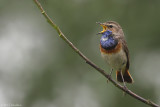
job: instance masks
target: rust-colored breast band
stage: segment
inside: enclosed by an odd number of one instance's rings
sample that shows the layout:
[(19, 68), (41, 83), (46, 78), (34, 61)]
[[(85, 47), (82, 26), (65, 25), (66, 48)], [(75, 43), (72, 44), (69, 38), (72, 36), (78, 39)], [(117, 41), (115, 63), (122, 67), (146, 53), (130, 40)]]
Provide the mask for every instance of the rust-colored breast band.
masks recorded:
[(115, 48), (113, 49), (107, 50), (103, 48), (102, 47), (100, 44), (100, 51), (104, 53), (109, 54), (116, 53), (120, 51), (122, 47), (122, 43), (119, 42)]

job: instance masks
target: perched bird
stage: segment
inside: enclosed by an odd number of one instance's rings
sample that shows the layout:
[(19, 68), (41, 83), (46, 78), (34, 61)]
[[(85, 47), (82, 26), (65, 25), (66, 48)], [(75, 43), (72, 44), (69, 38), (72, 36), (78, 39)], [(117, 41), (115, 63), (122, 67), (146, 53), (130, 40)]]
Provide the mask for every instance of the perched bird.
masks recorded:
[(133, 83), (133, 80), (129, 72), (129, 53), (127, 45), (125, 39), (123, 31), (120, 25), (116, 22), (112, 21), (107, 21), (109, 22), (102, 23), (96, 22), (99, 24), (103, 27), (103, 30), (97, 34), (102, 34), (102, 36), (100, 40), (100, 50), (102, 57), (111, 67), (112, 69), (116, 70), (116, 77), (117, 81), (122, 82), (123, 82), (125, 86), (125, 82), (129, 83)]

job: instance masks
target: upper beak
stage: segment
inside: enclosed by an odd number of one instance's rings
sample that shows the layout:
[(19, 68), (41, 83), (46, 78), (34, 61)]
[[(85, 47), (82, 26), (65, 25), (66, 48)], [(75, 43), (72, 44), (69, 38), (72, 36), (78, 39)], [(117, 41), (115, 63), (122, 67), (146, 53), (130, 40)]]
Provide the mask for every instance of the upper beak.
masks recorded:
[(106, 32), (108, 28), (104, 23), (96, 22), (98, 24), (101, 26), (102, 26), (103, 30), (97, 34), (101, 34), (105, 32), (105, 30)]

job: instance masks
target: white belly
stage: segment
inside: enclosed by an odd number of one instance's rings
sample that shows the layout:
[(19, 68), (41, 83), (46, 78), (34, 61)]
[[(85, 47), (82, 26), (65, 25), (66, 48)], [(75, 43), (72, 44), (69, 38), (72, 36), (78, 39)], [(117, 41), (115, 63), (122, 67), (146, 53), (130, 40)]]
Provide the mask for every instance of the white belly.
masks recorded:
[(125, 52), (121, 50), (117, 53), (107, 54), (106, 54), (102, 52), (101, 54), (102, 56), (108, 64), (109, 65), (114, 69), (117, 70), (121, 70), (125, 67), (127, 62), (127, 58)]

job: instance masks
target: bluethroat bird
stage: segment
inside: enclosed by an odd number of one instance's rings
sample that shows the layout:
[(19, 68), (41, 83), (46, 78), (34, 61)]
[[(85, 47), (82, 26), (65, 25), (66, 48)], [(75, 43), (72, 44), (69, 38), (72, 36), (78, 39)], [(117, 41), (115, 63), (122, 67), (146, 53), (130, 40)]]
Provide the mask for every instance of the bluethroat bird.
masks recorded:
[(125, 82), (129, 83), (133, 83), (133, 80), (129, 72), (129, 52), (125, 39), (123, 31), (120, 25), (116, 22), (112, 21), (107, 21), (109, 22), (102, 23), (96, 22), (99, 24), (103, 27), (103, 30), (97, 34), (102, 34), (102, 36), (100, 40), (100, 51), (103, 59), (107, 62), (110, 67), (111, 65), (112, 70), (116, 70), (116, 77), (117, 81), (122, 82), (124, 83), (124, 87), (125, 85), (126, 87)]

